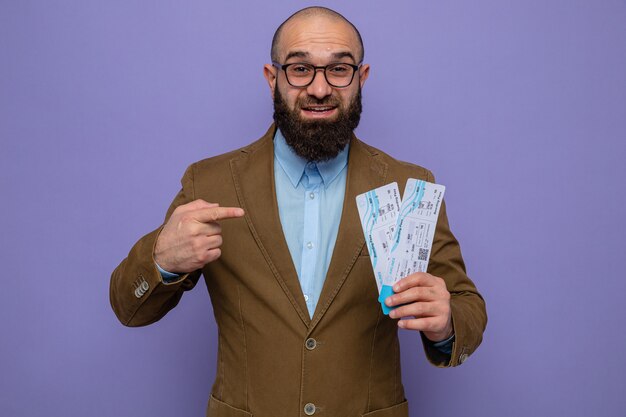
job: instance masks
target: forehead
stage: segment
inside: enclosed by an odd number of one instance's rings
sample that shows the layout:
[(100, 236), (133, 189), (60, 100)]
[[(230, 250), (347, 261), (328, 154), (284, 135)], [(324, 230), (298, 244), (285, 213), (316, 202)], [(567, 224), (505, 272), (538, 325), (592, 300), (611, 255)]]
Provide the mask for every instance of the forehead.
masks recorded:
[(309, 55), (310, 60), (326, 61), (332, 59), (338, 53), (349, 52), (356, 60), (360, 54), (359, 43), (355, 31), (349, 24), (342, 20), (316, 16), (312, 17), (297, 18), (285, 25), (282, 31), (279, 41), (279, 48), (281, 60), (285, 60), (288, 55), (301, 52)]

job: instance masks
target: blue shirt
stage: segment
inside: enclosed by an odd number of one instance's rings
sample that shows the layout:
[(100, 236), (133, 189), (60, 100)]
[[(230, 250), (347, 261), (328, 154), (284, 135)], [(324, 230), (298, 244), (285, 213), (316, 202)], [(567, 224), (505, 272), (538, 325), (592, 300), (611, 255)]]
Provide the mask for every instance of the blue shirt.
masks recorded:
[(274, 140), (274, 170), (276, 195), (282, 229), (299, 279), (309, 313), (312, 317), (319, 299), (336, 242), (344, 199), (347, 174), (348, 146), (336, 157), (328, 161), (313, 163), (297, 155), (286, 142), (281, 132), (277, 130)]

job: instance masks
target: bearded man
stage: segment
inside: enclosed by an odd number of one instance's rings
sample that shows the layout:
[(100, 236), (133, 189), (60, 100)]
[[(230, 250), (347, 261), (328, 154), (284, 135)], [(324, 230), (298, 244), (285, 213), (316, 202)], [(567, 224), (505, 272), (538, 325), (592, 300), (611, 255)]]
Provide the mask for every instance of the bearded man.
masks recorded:
[(439, 367), (460, 365), (479, 345), (487, 322), (484, 302), (465, 272), (459, 246), (448, 225), (444, 205), (440, 211), (428, 272), (411, 274), (396, 284), (385, 304), (395, 307), (388, 316), (383, 314), (355, 202), (354, 196), (396, 180), (400, 186), (410, 177), (435, 182), (431, 172), (416, 165), (400, 162), (358, 140), (353, 133), (361, 116), (361, 91), (369, 75), (369, 65), (363, 63), (364, 49), (359, 31), (339, 13), (317, 6), (296, 12), (277, 29), (272, 43), (271, 62), (263, 68), (273, 98), (275, 122), (260, 140), (233, 152), (191, 164), (182, 179), (182, 188), (168, 211), (164, 225), (140, 239), (111, 277), (111, 304), (121, 323), (133, 327), (156, 322), (178, 303), (184, 292), (193, 288), (202, 274), (208, 287), (219, 332), (218, 367), (207, 410), (207, 416), (245, 416), (272, 417), (323, 414), (329, 416), (409, 416), (402, 386), (397, 327), (420, 332), (428, 361)]

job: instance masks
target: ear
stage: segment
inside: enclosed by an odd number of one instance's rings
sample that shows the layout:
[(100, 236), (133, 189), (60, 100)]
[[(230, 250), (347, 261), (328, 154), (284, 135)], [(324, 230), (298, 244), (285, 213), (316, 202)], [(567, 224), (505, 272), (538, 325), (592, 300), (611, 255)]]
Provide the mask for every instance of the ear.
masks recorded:
[(362, 89), (369, 75), (370, 68), (369, 64), (365, 64), (361, 66), (359, 70), (359, 81)]
[(263, 74), (269, 85), (272, 97), (273, 100), (274, 98), (274, 94), (276, 86), (277, 78), (277, 73), (278, 69), (274, 66), (270, 64), (265, 64), (263, 70)]

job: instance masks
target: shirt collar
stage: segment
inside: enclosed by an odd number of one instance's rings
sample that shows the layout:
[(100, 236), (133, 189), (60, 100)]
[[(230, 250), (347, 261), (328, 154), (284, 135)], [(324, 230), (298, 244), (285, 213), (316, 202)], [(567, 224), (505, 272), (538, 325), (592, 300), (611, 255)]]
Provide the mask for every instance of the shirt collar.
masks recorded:
[[(303, 176), (305, 167), (308, 161), (295, 153), (291, 147), (287, 144), (285, 139), (278, 128), (274, 138), (274, 155), (289, 178), (293, 186), (297, 187)], [(349, 143), (336, 157), (327, 161), (317, 162), (317, 167), (325, 187), (332, 183), (343, 169), (347, 166), (349, 146)]]

